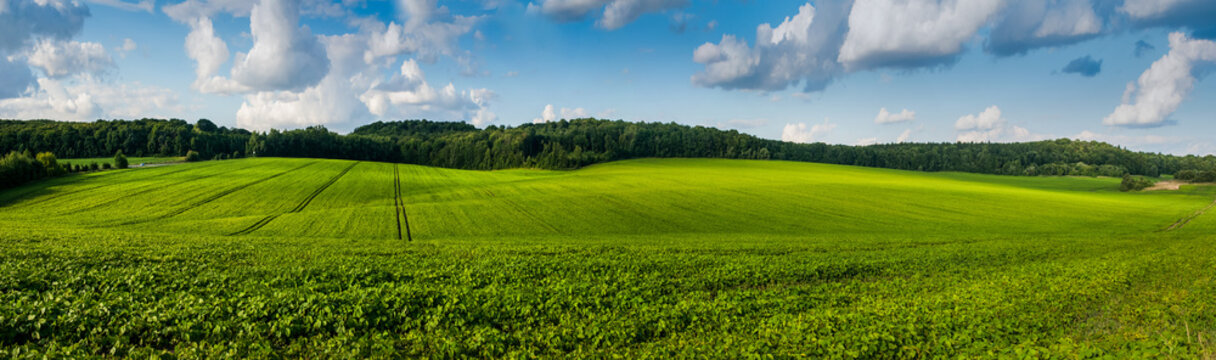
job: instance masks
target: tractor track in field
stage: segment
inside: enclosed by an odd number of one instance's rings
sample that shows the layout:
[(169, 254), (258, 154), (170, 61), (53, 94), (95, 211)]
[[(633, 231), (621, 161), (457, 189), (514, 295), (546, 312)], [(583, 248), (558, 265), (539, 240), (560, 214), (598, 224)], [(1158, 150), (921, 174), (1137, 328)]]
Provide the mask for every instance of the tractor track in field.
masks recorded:
[(1163, 232), (1172, 231), (1180, 228), (1188, 224), (1192, 220), (1198, 217), (1203, 215), (1214, 207), (1216, 207), (1216, 200), (1205, 207), (1184, 218), (1180, 219), (1166, 228), (1162, 230)]
[(403, 240), (402, 227), (403, 220), (404, 220), (405, 234), (404, 240), (412, 241), (412, 235), (409, 227), (408, 216), (405, 211), (403, 198), (401, 194), (401, 184), (400, 179), (399, 164), (394, 164), (394, 195), (395, 219), (397, 223), (397, 232), (399, 240)]
[[(205, 179), (216, 176), (221, 174), (211, 174), (160, 185), (122, 195), (125, 197), (131, 197), (138, 196), (163, 189), (170, 187)], [(71, 210), (60, 214), (63, 215), (72, 215), (106, 206), (111, 204), (111, 202), (107, 201), (79, 209)]]
[(185, 212), (216, 200), (240, 190), (265, 182), (294, 171), (298, 170), (316, 163), (317, 162), (310, 162), (300, 166), (260, 179), (231, 188), (209, 196), (201, 200), (179, 208), (169, 213), (160, 216), (121, 223), (116, 226), (130, 225), (170, 218), (181, 214)]
[(249, 234), (260, 229), (282, 215), (292, 213), (298, 213), (304, 209), (318, 196), (335, 183), (357, 165), (360, 163), (356, 162), (347, 167), (316, 189), (295, 207), (284, 213), (269, 215), (258, 221), (246, 228), (236, 232), (229, 234), (229, 236), (237, 236)]
[[(122, 184), (123, 183), (116, 183), (113, 182), (91, 187), (69, 191), (52, 195), (21, 204), (19, 205), (26, 206), (35, 205), (61, 197), (94, 190), (111, 186)], [(195, 170), (199, 168), (188, 168), (184, 169), (177, 169), (163, 173), (149, 176), (153, 178), (190, 170)], [(128, 174), (129, 173), (124, 173), (108, 175), (109, 176)], [(130, 171), (135, 169), (126, 169)]]

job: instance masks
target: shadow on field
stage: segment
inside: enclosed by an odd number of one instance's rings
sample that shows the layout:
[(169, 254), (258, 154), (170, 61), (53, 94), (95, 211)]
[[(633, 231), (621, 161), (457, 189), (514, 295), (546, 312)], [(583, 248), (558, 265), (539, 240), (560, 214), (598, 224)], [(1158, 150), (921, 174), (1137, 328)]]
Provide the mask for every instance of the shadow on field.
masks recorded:
[(80, 191), (81, 190), (63, 190), (57, 191), (50, 188), (52, 187), (78, 183), (82, 184), (93, 182), (83, 176), (85, 174), (70, 174), (51, 179), (24, 184), (15, 188), (4, 190), (0, 190), (0, 207), (5, 207), (25, 202), (30, 199), (38, 199), (28, 203), (35, 203), (45, 201), (57, 197)]

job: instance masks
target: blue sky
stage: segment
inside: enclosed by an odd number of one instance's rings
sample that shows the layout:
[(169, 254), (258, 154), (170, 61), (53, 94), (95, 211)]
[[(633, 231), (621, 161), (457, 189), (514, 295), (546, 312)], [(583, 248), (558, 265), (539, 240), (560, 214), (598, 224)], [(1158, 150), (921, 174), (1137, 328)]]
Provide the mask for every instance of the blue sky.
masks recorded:
[(1205, 154), (1216, 153), (1216, 82), (1206, 77), (1216, 63), (1216, 6), (1211, 0), (875, 0), (832, 1), (652, 0), (340, 0), (0, 0), (0, 117), (75, 120), (148, 117), (209, 118), (222, 125), (261, 129), (324, 125), (341, 133), (371, 121), (420, 118), (470, 122), (482, 127), (590, 116), (635, 121), (661, 121), (735, 129), (767, 138), (849, 144), (974, 141), (1023, 141), (1064, 137), (1105, 141), (1142, 151)]

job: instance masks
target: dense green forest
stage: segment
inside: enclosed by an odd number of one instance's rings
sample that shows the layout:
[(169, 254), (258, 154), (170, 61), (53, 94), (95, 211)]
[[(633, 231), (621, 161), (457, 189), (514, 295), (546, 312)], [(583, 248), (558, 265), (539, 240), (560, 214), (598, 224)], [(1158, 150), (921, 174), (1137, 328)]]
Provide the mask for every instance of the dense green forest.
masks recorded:
[(507, 127), (491, 126), (483, 130), (464, 123), (424, 121), (377, 122), (357, 128), (349, 135), (340, 135), (319, 126), (296, 130), (259, 132), (219, 127), (204, 118), (193, 125), (183, 120), (143, 119), (131, 121), (64, 122), (0, 120), (0, 153), (12, 151), (52, 152), (62, 158), (111, 156), (120, 150), (130, 156), (182, 156), (192, 150), (204, 159), (255, 156), (306, 157), (398, 162), (464, 169), (500, 169), (526, 167), (550, 169), (570, 169), (607, 161), (647, 157), (774, 159), (926, 171), (953, 171), (1013, 175), (1156, 176), (1190, 170), (1184, 174), (1212, 174), (1216, 166), (1216, 156), (1179, 156), (1131, 151), (1105, 143), (1063, 139), (1022, 143), (912, 143), (859, 146), (791, 143), (761, 138), (731, 130), (666, 123), (642, 123), (588, 119), (582, 119)]

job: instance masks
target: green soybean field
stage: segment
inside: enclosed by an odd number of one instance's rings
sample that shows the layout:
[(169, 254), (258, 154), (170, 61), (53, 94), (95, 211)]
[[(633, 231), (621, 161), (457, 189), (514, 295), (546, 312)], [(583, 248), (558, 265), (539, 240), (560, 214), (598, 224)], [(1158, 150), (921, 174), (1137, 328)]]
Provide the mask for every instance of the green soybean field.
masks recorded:
[(1216, 358), (1216, 187), (1187, 185), (1176, 191), (1119, 192), (1120, 178), (1030, 177), (918, 172), (796, 162), (699, 159), (641, 159), (605, 163), (569, 171), (527, 170), (469, 171), (400, 164), (313, 159), (253, 158), (74, 174), (0, 191), (0, 358), (627, 358)]

